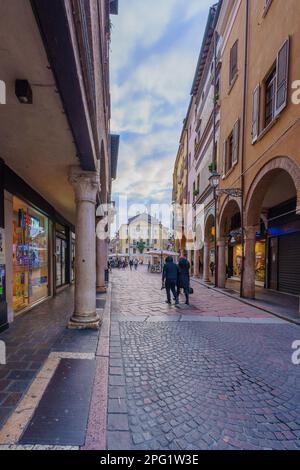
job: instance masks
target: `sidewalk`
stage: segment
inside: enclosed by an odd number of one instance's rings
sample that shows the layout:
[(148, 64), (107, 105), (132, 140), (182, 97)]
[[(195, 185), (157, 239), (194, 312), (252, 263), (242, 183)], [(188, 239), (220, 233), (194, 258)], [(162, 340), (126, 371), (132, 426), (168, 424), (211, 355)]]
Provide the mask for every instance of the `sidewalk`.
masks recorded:
[(264, 288), (256, 287), (256, 299), (240, 299), (239, 284), (237, 281), (227, 281), (227, 287), (223, 289), (214, 287), (213, 284), (209, 284), (198, 278), (192, 278), (193, 281), (217, 292), (221, 292), (227, 296), (238, 300), (243, 303), (274, 315), (278, 317), (296, 324), (300, 325), (299, 298), (286, 294), (265, 289)]
[[(95, 373), (95, 355), (98, 345), (99, 331), (87, 330), (82, 331), (65, 329), (73, 311), (73, 288), (68, 288), (55, 297), (17, 318), (8, 330), (0, 335), (0, 339), (6, 342), (7, 350), (7, 364), (0, 367), (0, 417), (0, 448), (21, 444), (33, 448), (38, 448), (42, 445), (76, 448), (84, 444), (91, 396)], [(106, 294), (97, 295), (97, 305), (101, 314), (105, 302)]]

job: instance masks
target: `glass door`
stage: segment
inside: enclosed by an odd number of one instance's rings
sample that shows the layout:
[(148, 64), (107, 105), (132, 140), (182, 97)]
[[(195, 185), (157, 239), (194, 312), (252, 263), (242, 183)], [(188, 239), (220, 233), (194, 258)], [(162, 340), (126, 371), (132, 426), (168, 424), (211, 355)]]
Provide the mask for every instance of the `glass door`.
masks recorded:
[(67, 252), (68, 246), (67, 241), (58, 236), (56, 236), (56, 287), (60, 287), (66, 284), (66, 270), (67, 256)]

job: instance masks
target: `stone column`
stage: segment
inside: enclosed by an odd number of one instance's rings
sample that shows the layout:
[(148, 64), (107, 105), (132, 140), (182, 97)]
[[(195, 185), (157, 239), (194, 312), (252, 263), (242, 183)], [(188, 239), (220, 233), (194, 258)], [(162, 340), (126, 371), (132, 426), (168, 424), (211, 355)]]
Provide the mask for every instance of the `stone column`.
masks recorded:
[(194, 255), (194, 276), (198, 278), (200, 277), (199, 264), (199, 250), (196, 250), (195, 248)]
[(100, 186), (99, 179), (99, 174), (96, 172), (83, 171), (80, 167), (72, 167), (69, 180), (74, 189), (76, 205), (76, 250), (75, 267), (76, 271), (75, 288), (75, 306), (74, 313), (69, 323), (69, 328), (82, 329), (98, 329), (100, 320), (96, 312), (96, 237), (95, 214), (96, 196)]
[(98, 293), (102, 293), (106, 292), (105, 275), (105, 270), (107, 267), (107, 252), (108, 248), (106, 239), (101, 239), (97, 237), (96, 238), (96, 290)]
[(204, 244), (203, 264), (203, 278), (204, 282), (210, 282), (209, 269), (210, 269), (209, 264), (210, 264), (209, 247), (209, 242), (205, 241)]
[(256, 235), (257, 227), (253, 226), (248, 226), (250, 227), (245, 227), (244, 231), (245, 253), (244, 265), (243, 282), (243, 296), (246, 298), (255, 298), (255, 247)]
[(217, 243), (218, 249), (218, 287), (223, 288), (225, 287), (226, 281), (226, 240), (222, 238), (218, 239)]

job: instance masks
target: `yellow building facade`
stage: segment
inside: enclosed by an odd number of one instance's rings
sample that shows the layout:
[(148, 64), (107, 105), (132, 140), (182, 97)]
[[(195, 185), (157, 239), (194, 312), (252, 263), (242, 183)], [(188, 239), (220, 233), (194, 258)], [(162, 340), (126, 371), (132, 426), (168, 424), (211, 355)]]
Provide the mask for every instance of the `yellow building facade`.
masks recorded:
[(261, 287), (293, 295), (300, 295), (300, 151), (299, 144), (300, 106), (297, 100), (297, 83), (300, 67), (300, 1), (289, 0), (288, 6), (281, 0), (230, 1), (224, 0), (217, 29), (222, 41), (220, 146), (224, 150), (219, 154), (218, 171), (221, 175), (220, 190), (238, 188), (241, 192), (241, 197), (232, 197), (224, 194), (218, 198), (218, 284), (222, 288), (230, 278), (242, 283), (241, 294), (246, 297), (255, 297), (256, 290)]

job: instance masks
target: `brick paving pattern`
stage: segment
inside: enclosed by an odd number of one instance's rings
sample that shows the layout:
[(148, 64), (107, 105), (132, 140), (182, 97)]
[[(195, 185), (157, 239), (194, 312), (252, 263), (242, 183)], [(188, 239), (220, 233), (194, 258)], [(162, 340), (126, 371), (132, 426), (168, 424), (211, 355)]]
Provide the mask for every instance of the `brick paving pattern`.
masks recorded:
[[(300, 449), (300, 366), (293, 365), (291, 360), (293, 340), (300, 338), (299, 326), (279, 321), (270, 315), (196, 284), (191, 308), (178, 311), (177, 307), (164, 304), (165, 292), (160, 290), (160, 279), (158, 275), (148, 274), (143, 268), (138, 272), (113, 271), (113, 300), (110, 351), (108, 418), (108, 449), (161, 449), (165, 450), (220, 449)], [(220, 319), (228, 321), (213, 321), (215, 316)]]

